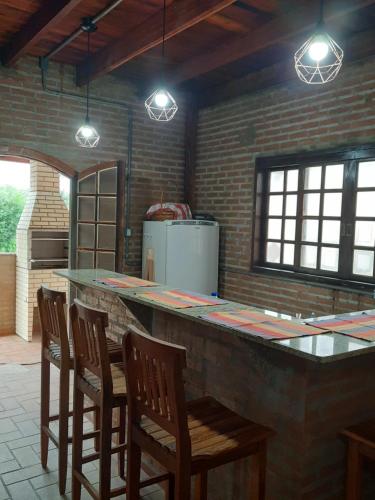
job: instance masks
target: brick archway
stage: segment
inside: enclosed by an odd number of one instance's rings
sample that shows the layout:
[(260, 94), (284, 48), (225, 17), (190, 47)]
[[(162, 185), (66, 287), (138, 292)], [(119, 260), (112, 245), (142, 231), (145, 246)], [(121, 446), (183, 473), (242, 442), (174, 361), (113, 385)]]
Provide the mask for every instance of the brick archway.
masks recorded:
[(61, 173), (70, 178), (74, 177), (77, 173), (76, 170), (64, 162), (54, 157), (38, 151), (32, 149), (14, 145), (8, 146), (0, 146), (0, 157), (2, 156), (19, 157), (37, 161), (48, 165), (52, 167)]

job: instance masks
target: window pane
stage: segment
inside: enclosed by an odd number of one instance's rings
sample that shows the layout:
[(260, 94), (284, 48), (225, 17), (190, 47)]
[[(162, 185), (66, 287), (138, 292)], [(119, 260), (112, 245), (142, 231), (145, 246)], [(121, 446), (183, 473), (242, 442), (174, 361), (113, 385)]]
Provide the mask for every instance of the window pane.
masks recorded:
[(303, 221), (302, 230), (302, 241), (312, 242), (316, 242), (318, 241), (319, 221), (317, 220), (305, 220)]
[(287, 191), (297, 191), (298, 189), (298, 177), (299, 171), (297, 170), (289, 170), (287, 173)]
[(295, 245), (293, 244), (284, 244), (283, 263), (287, 265), (293, 265), (294, 263), (294, 255)]
[(270, 182), (270, 191), (273, 192), (279, 192), (284, 190), (284, 171), (273, 171), (272, 173), (271, 171)]
[(342, 193), (326, 193), (324, 196), (324, 202), (323, 215), (326, 216), (334, 216), (338, 217), (341, 216), (342, 197)]
[(266, 258), (267, 262), (274, 263), (280, 263), (280, 259), (281, 243), (269, 242), (267, 244), (267, 253)]
[(296, 224), (296, 220), (294, 219), (287, 219), (285, 220), (284, 229), (284, 239), (287, 240), (294, 240), (295, 238)]
[(366, 276), (373, 276), (374, 252), (365, 250), (354, 250), (353, 269), (353, 273), (356, 274)]
[(320, 209), (320, 195), (319, 193), (315, 193), (313, 194), (308, 194), (304, 195), (304, 199), (303, 214), (309, 216), (314, 216), (319, 215)]
[(297, 195), (287, 195), (286, 198), (286, 208), (285, 215), (290, 216), (295, 216), (297, 212)]
[(269, 219), (268, 224), (268, 239), (281, 239), (282, 221), (281, 219)]
[(375, 221), (357, 221), (355, 227), (355, 246), (367, 246), (371, 247), (375, 245)]
[(271, 195), (269, 198), (269, 215), (282, 215), (283, 203), (283, 196), (281, 195)]
[(375, 197), (375, 190), (370, 192), (357, 192), (357, 204), (356, 213), (357, 217), (375, 217), (375, 205), (374, 201)]
[(375, 161), (369, 161), (365, 162), (360, 162), (358, 168), (358, 187), (375, 187)]
[(343, 177), (344, 165), (341, 164), (337, 165), (327, 165), (325, 175), (325, 189), (341, 189), (343, 185)]
[(316, 246), (312, 246), (302, 245), (301, 248), (301, 267), (314, 268), (314, 270), (317, 266), (317, 248)]
[(321, 262), (320, 267), (322, 270), (333, 271), (335, 272), (338, 271), (339, 257), (339, 249), (337, 248), (326, 247), (322, 247), (321, 252)]
[(320, 167), (310, 167), (305, 169), (305, 189), (307, 190), (316, 189), (320, 189), (321, 185), (321, 172), (322, 168)]
[(340, 240), (340, 229), (341, 225), (340, 221), (323, 220), (322, 235), (322, 242), (325, 243), (335, 244), (339, 244)]

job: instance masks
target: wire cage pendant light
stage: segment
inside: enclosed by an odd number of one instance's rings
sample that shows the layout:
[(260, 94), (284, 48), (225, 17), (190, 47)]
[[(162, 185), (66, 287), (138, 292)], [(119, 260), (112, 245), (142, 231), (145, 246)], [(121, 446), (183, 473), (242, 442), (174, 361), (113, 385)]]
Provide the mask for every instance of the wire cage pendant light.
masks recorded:
[(95, 128), (91, 125), (89, 115), (89, 97), (90, 75), (90, 37), (91, 33), (96, 31), (96, 26), (91, 19), (84, 18), (82, 25), (82, 29), (87, 32), (87, 49), (88, 71), (88, 76), (86, 88), (86, 115), (85, 120), (78, 130), (75, 135), (75, 139), (77, 143), (80, 147), (87, 148), (94, 148), (99, 144), (100, 136)]
[(324, 0), (320, 0), (320, 13), (317, 28), (315, 32), (297, 51), (294, 56), (295, 62), (295, 67), (298, 77), (304, 82), (308, 84), (324, 84), (334, 80), (341, 68), (343, 61), (344, 53), (342, 49), (330, 36), (325, 29), (323, 17)]
[[(156, 121), (162, 121), (166, 122), (172, 120), (178, 110), (178, 106), (173, 96), (165, 87), (165, 85), (162, 85), (154, 91), (145, 101), (145, 105), (149, 118)], [(164, 0), (163, 11), (163, 27), (162, 50), (162, 65), (164, 64), (165, 48), (166, 15), (166, 0)]]

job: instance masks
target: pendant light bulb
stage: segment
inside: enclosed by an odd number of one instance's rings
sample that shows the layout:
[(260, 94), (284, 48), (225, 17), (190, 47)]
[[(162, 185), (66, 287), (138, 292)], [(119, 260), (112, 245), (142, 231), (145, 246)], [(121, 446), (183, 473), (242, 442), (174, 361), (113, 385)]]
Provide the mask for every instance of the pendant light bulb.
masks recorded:
[(163, 108), (168, 105), (169, 99), (167, 93), (163, 90), (159, 90), (155, 95), (155, 103), (158, 107)]
[(329, 50), (329, 46), (324, 36), (322, 35), (317, 35), (312, 42), (309, 49), (309, 55), (311, 59), (318, 62), (324, 60), (328, 54)]

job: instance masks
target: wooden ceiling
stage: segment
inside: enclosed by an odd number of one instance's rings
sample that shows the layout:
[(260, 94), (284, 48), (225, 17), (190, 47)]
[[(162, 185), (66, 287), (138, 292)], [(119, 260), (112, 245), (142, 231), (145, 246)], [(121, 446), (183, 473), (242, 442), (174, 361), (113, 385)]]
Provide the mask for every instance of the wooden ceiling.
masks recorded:
[[(236, 78), (291, 57), (295, 50), (316, 24), (320, 0), (167, 0), (166, 29), (166, 52), (164, 64), (168, 79), (174, 85), (195, 90), (206, 90), (214, 86), (225, 84)], [(163, 0), (118, 0), (116, 7), (97, 23), (98, 29), (92, 37), (92, 56), (90, 62), (90, 72), (93, 78), (111, 72), (121, 78), (125, 77), (143, 85), (152, 85), (161, 68), (162, 15)], [(0, 52), (2, 63), (7, 66), (13, 66), (23, 55), (45, 56), (80, 27), (82, 17), (94, 17), (114, 1), (106, 0), (0, 0)], [(375, 33), (375, 0), (325, 0), (325, 18), (330, 32), (339, 43), (348, 46), (353, 38), (362, 34)], [(50, 59), (76, 65), (78, 83), (83, 85), (87, 81), (86, 36), (82, 33)], [(367, 37), (365, 56), (375, 52), (375, 44), (369, 44)], [(357, 58), (362, 53), (357, 51)]]

